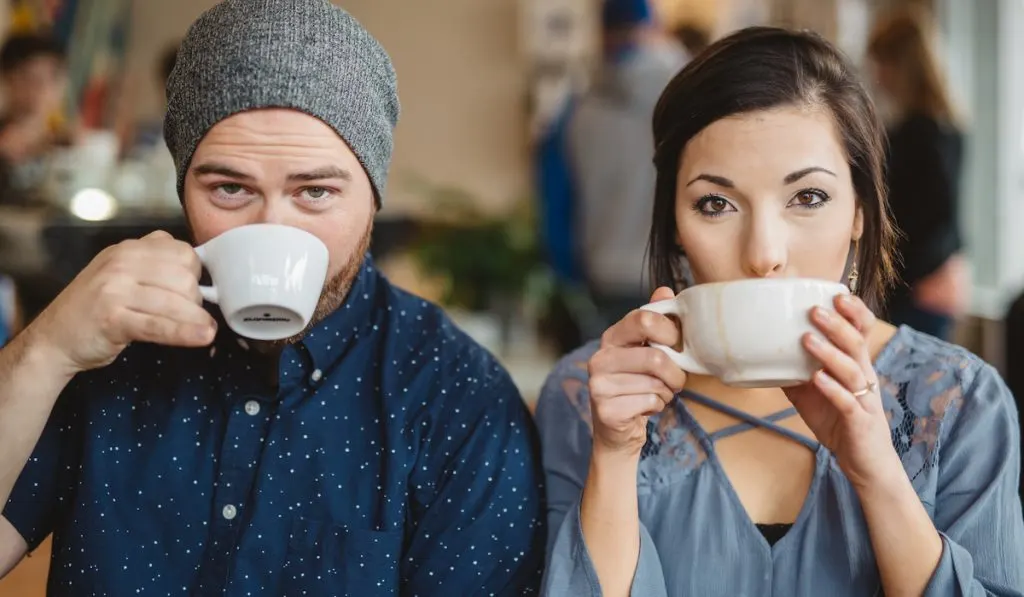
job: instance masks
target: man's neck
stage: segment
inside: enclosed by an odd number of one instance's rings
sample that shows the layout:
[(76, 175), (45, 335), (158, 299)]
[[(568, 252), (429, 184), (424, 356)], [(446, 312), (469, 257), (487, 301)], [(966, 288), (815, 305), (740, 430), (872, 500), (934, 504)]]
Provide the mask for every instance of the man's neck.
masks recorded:
[(286, 344), (279, 342), (247, 341), (248, 346), (251, 357), (256, 363), (257, 374), (261, 377), (261, 381), (276, 392), (279, 387), (280, 379), (280, 366), (281, 356)]

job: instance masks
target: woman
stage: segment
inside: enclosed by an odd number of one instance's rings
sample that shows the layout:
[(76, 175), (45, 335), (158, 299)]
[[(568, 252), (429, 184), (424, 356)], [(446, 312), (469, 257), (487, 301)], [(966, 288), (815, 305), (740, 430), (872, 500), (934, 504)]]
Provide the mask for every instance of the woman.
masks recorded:
[(894, 324), (904, 323), (924, 332), (945, 340), (950, 338), (956, 318), (966, 308), (969, 292), (967, 265), (961, 254), (963, 245), (958, 223), (958, 201), (963, 155), (963, 140), (932, 44), (935, 35), (933, 23), (921, 7), (910, 7), (891, 14), (878, 23), (869, 40), (868, 54), (876, 83), (884, 100), (891, 108), (894, 125), (889, 131), (888, 184), (891, 209), (896, 225), (903, 233), (897, 247), (903, 262), (898, 273), (902, 283), (892, 292), (886, 312)]
[(872, 316), (893, 276), (892, 253), (895, 233), (887, 218), (883, 179), (883, 132), (871, 103), (850, 66), (833, 47), (814, 34), (753, 27), (717, 42), (672, 80), (658, 104), (653, 123), (658, 178), (650, 248), (656, 302), (684, 288), (687, 270), (698, 283), (757, 277), (806, 277), (846, 281), (858, 296), (810, 314), (821, 334), (804, 337), (805, 349), (825, 365), (806, 386), (737, 390), (711, 378), (684, 374), (648, 343), (678, 345), (682, 333), (670, 318), (637, 310), (607, 330), (600, 341), (565, 357), (546, 384), (537, 409), (549, 498), (549, 559), (544, 591), (551, 596), (778, 595), (797, 597), (887, 595), (1021, 595), (1024, 588), (1024, 522), (1016, 491), (1020, 457), (1014, 403), (998, 374), (970, 353), (905, 327), (897, 328)]

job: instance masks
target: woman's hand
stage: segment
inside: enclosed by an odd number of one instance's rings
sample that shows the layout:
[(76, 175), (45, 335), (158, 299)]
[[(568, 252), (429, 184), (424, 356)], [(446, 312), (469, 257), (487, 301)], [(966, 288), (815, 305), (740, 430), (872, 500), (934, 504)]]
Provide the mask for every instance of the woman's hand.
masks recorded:
[[(646, 441), (646, 427), (648, 417), (661, 411), (685, 385), (686, 375), (661, 351), (646, 344), (651, 342), (672, 346), (680, 344), (681, 333), (677, 324), (666, 316), (643, 310), (635, 310), (607, 330), (602, 336), (600, 348), (589, 361), (589, 386), (593, 424), (594, 450), (638, 455)], [(674, 294), (671, 289), (663, 287), (656, 290), (651, 298), (651, 302), (673, 298)]]
[[(674, 346), (679, 344), (681, 333), (678, 325), (666, 316), (643, 310), (635, 310), (603, 333), (600, 349), (589, 360), (589, 385), (593, 426), (593, 444), (589, 469), (580, 505), (580, 518), (583, 536), (603, 595), (625, 596), (630, 594), (640, 554), (640, 525), (636, 479), (640, 453), (647, 439), (646, 427), (649, 416), (661, 411), (684, 385), (686, 376), (665, 354), (646, 344), (650, 342)], [(658, 288), (651, 297), (652, 302), (674, 297), (672, 289)]]
[(891, 442), (889, 423), (884, 412), (876, 375), (866, 336), (875, 324), (875, 316), (858, 297), (842, 295), (835, 299), (836, 312), (820, 308), (812, 309), (811, 318), (821, 334), (807, 334), (803, 340), (805, 349), (822, 363), (823, 367), (808, 384), (785, 389), (786, 394), (817, 439), (833, 453), (846, 476), (858, 491), (894, 474), (906, 475)]

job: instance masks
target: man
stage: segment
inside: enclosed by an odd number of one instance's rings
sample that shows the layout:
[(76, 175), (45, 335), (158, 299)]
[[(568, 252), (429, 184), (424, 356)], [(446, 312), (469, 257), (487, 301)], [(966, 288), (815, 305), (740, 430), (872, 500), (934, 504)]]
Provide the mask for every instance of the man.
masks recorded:
[(50, 595), (302, 595), (532, 595), (543, 557), (541, 482), (533, 425), (509, 376), (493, 358), (450, 323), (440, 310), (389, 285), (366, 255), (373, 215), (383, 197), (398, 109), (394, 72), (385, 51), (352, 17), (326, 0), (226, 0), (200, 17), (187, 34), (168, 85), (166, 140), (175, 160), (185, 213), (198, 244), (236, 226), (266, 221), (297, 226), (319, 237), (330, 250), (329, 274), (313, 322), (301, 337), (285, 343), (245, 342), (201, 306), (197, 285), (201, 267), (191, 247), (160, 232), (106, 249), (0, 356), (0, 499), (11, 495), (0, 524), (0, 565), (7, 569), (54, 531)]
[(685, 65), (686, 53), (660, 26), (647, 0), (605, 0), (602, 11), (604, 61), (591, 90), (571, 103), (539, 149), (539, 176), (545, 239), (550, 259), (558, 276), (569, 284), (578, 283), (586, 287), (602, 318), (597, 330), (589, 330), (590, 337), (645, 302), (648, 295), (642, 276), (653, 201), (655, 178), (650, 127), (654, 106), (666, 84)]
[[(65, 53), (55, 39), (45, 33), (27, 33), (10, 36), (0, 47), (0, 84), (4, 99), (4, 107), (0, 117), (0, 205), (21, 203), (30, 195), (25, 192), (39, 185), (46, 172), (41, 160), (55, 144), (65, 144), (69, 141), (67, 131), (61, 130), (60, 111), (66, 85)], [(0, 274), (0, 347), (6, 342), (14, 328), (14, 292), (13, 279)]]
[(21, 193), (39, 184), (43, 171), (36, 163), (55, 145), (69, 144), (71, 134), (61, 121), (61, 107), (67, 84), (67, 77), (64, 50), (56, 40), (44, 33), (26, 33), (9, 37), (0, 48), (0, 85), (3, 91), (4, 107), (0, 119), (0, 203), (9, 203), (18, 199), (13, 193)]

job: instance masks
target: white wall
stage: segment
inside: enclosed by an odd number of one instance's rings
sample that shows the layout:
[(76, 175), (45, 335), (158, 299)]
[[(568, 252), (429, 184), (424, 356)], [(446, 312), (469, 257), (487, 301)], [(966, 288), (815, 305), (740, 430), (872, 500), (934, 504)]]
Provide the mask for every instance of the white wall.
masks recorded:
[(975, 315), (993, 319), (1001, 319), (1009, 302), (1024, 286), (1024, 235), (1019, 232), (1024, 215), (1024, 148), (1021, 143), (1024, 103), (1024, 71), (1021, 58), (1024, 46), (1019, 33), (1024, 23), (1024, 4), (1019, 0), (979, 0), (970, 4), (955, 0), (942, 0), (938, 4), (948, 44), (946, 48), (953, 88), (960, 91), (969, 113), (969, 140), (965, 187), (961, 209), (975, 281), (973, 311)]
[[(396, 134), (396, 150), (385, 208), (386, 212), (419, 211), (430, 208), (402, 183), (406, 176), (417, 175), (441, 182), (458, 184), (477, 194), (485, 207), (500, 209), (529, 190), (526, 126), (526, 64), (518, 52), (518, 0), (340, 0), (382, 43), (391, 55), (397, 71), (403, 112)], [(136, 0), (129, 65), (135, 79), (136, 109), (141, 116), (160, 114), (160, 96), (154, 80), (155, 62), (163, 47), (183, 35), (190, 23), (204, 10), (215, 3), (211, 0)]]

